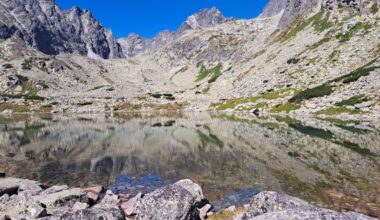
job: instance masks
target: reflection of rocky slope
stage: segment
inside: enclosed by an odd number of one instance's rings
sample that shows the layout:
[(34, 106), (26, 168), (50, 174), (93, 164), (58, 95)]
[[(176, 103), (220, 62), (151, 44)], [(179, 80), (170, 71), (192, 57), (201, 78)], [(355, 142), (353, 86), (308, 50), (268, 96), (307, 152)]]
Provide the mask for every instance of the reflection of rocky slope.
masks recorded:
[(0, 79), (0, 111), (12, 112), (33, 111), (77, 112), (153, 109), (209, 109), (243, 111), (251, 111), (255, 109), (265, 112), (279, 112), (312, 113), (334, 115), (343, 113), (357, 117), (370, 113), (378, 114), (379, 110), (379, 43), (378, 5), (377, 1), (365, 1), (361, 6), (352, 1), (349, 5), (342, 1), (286, 1), (287, 4), (272, 0), (260, 17), (248, 20), (226, 19), (217, 9), (205, 10), (191, 16), (176, 32), (162, 31), (155, 39), (145, 39), (135, 34), (121, 41), (128, 59), (108, 60), (97, 60), (71, 55), (47, 56), (29, 48), (16, 35), (0, 44), (0, 62), (1, 68)]
[[(380, 145), (379, 133), (372, 125), (334, 124), (327, 122), (311, 120), (306, 125), (288, 119), (250, 120), (228, 117), (232, 122), (203, 115), (198, 117), (188, 116), (184, 118), (176, 118), (174, 123), (169, 117), (137, 118), (127, 119), (117, 118), (88, 120), (83, 118), (75, 120), (62, 119), (54, 121), (43, 121), (33, 118), (26, 124), (22, 122), (12, 124), (2, 130), (2, 136), (10, 137), (12, 133), (17, 134), (21, 142), (13, 145), (13, 149), (1, 148), (1, 156), (11, 167), (4, 168), (11, 175), (20, 175), (49, 182), (70, 182), (76, 185), (102, 183), (107, 183), (120, 174), (139, 176), (152, 172), (158, 173), (166, 179), (191, 178), (205, 185), (205, 190), (215, 201), (223, 193), (234, 189), (254, 187), (265, 190), (284, 191), (335, 209), (347, 208), (368, 213), (378, 213), (378, 191), (377, 184), (380, 180), (378, 156), (380, 152), (376, 146)], [(353, 206), (354, 202), (359, 199), (359, 206)]]

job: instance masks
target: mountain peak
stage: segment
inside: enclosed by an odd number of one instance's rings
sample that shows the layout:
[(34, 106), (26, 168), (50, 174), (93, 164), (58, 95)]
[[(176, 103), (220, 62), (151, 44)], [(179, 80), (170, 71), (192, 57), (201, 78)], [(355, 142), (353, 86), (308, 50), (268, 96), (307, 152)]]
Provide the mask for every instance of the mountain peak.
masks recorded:
[(195, 30), (214, 26), (226, 22), (227, 20), (224, 16), (217, 8), (213, 7), (210, 9), (204, 9), (195, 14), (192, 15), (188, 17), (186, 21), (183, 23), (179, 29), (179, 32), (183, 32), (187, 30)]

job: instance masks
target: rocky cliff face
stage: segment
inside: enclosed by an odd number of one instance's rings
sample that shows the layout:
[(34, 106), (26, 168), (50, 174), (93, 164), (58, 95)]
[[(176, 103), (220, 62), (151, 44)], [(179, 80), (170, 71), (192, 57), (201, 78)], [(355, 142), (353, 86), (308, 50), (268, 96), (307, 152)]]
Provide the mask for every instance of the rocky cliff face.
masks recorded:
[(271, 0), (266, 7), (260, 17), (269, 17), (277, 15), (282, 12), (283, 13), (281, 19), (279, 23), (279, 28), (283, 30), (288, 28), (295, 24), (295, 23), (299, 22), (314, 12), (316, 12), (323, 8), (326, 11), (331, 13), (335, 12), (339, 8), (350, 8), (354, 10), (358, 10), (362, 12), (366, 7), (366, 5), (372, 4), (372, 2), (378, 3), (378, 0), (311, 0), (307, 1), (297, 0)]
[(23, 39), (27, 44), (46, 54), (53, 55), (64, 53), (76, 53), (82, 55), (88, 55), (93, 57), (112, 58), (117, 58), (124, 57), (121, 48), (116, 41), (111, 31), (105, 29), (93, 16), (89, 11), (83, 10), (76, 7), (68, 11), (63, 11), (56, 5), (54, 0), (0, 0), (0, 39), (7, 39), (14, 35), (16, 35)]
[(127, 57), (133, 57), (137, 55), (151, 52), (156, 51), (165, 45), (182, 36), (185, 32), (194, 30), (198, 30), (215, 26), (219, 25), (231, 20), (224, 17), (224, 15), (217, 9), (214, 7), (210, 9), (205, 9), (195, 14), (188, 17), (187, 19), (180, 27), (177, 31), (168, 31), (168, 30), (158, 33), (156, 37), (152, 39), (147, 39), (140, 36), (136, 34), (132, 34), (126, 38), (119, 39), (119, 42), (122, 47), (124, 52)]

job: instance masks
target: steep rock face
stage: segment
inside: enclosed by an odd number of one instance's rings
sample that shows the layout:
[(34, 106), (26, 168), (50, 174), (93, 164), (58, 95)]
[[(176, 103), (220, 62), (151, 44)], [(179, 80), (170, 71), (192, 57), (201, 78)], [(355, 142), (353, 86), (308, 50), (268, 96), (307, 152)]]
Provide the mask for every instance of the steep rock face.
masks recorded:
[(76, 7), (68, 11), (63, 11), (56, 5), (54, 0), (0, 0), (0, 39), (6, 39), (14, 35), (21, 37), (28, 45), (33, 47), (46, 54), (53, 55), (64, 53), (77, 53), (81, 55), (94, 55), (104, 58), (117, 58), (124, 57), (121, 48), (118, 44), (110, 31), (105, 29), (93, 16), (89, 11), (83, 10)]
[(199, 12), (191, 16), (183, 23), (179, 29), (179, 32), (182, 33), (187, 30), (195, 30), (210, 27), (221, 24), (227, 21), (227, 20), (224, 16), (219, 10), (214, 7), (209, 10), (207, 9), (202, 10)]
[(214, 7), (210, 9), (204, 9), (197, 13), (188, 17), (186, 21), (182, 24), (178, 30), (174, 32), (168, 30), (158, 33), (156, 37), (152, 39), (147, 39), (140, 36), (136, 34), (132, 34), (126, 38), (119, 39), (119, 42), (122, 47), (124, 52), (127, 57), (132, 57), (141, 54), (156, 51), (163, 46), (176, 39), (183, 35), (187, 31), (194, 30), (198, 30), (211, 27), (222, 24), (232, 19), (225, 18), (223, 14), (217, 9)]
[(287, 0), (271, 0), (266, 6), (264, 10), (261, 14), (260, 17), (271, 17), (277, 15), (284, 10), (288, 2)]
[(283, 12), (282, 16), (279, 23), (279, 28), (283, 30), (290, 27), (298, 21), (300, 21), (312, 13), (318, 11), (323, 7), (326, 11), (330, 12), (335, 11), (339, 8), (353, 8), (361, 11), (365, 7), (372, 2), (379, 2), (375, 0), (311, 0), (307, 1), (297, 0), (271, 0), (265, 8), (263, 12), (260, 16), (263, 17), (269, 17), (277, 15), (282, 12)]

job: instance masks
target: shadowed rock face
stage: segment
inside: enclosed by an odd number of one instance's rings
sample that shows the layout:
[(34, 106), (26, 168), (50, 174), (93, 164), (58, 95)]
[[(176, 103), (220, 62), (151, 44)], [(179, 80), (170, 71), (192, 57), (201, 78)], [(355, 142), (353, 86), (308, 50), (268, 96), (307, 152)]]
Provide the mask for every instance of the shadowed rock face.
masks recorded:
[(64, 53), (75, 53), (83, 55), (95, 56), (103, 58), (120, 58), (124, 56), (121, 49), (113, 36), (112, 32), (104, 28), (93, 16), (89, 11), (83, 10), (75, 7), (68, 11), (63, 11), (57, 6), (53, 0), (0, 0), (0, 7), (0, 39), (7, 39), (14, 35), (21, 37), (27, 44), (46, 54), (53, 55)]

